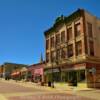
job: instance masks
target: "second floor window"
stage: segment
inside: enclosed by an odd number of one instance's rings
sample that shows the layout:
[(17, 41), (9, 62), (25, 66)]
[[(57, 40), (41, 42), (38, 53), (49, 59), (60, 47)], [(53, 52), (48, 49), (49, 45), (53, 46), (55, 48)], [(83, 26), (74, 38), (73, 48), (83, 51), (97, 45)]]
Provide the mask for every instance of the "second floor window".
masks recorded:
[(55, 44), (54, 41), (54, 37), (51, 37), (51, 48), (53, 48)]
[(90, 53), (91, 56), (94, 56), (94, 45), (93, 41), (89, 41)]
[(49, 49), (49, 40), (50, 39), (46, 40), (46, 50)]
[(90, 38), (94, 38), (93, 37), (92, 24), (91, 23), (87, 23), (88, 31), (88, 35)]
[(62, 59), (66, 58), (66, 52), (65, 48), (62, 48), (61, 51), (61, 57)]
[(75, 25), (75, 35), (76, 37), (81, 35), (81, 27), (80, 23), (79, 23)]
[(65, 31), (62, 31), (61, 34), (61, 42), (64, 43), (65, 41)]
[(80, 41), (76, 43), (76, 54), (77, 56), (82, 54), (82, 42)]
[(73, 45), (71, 44), (72, 45), (68, 45), (68, 57), (72, 57), (73, 55)]
[(48, 64), (49, 60), (49, 53), (47, 53), (46, 56), (46, 61)]
[(60, 44), (60, 34), (57, 34), (56, 37), (56, 43), (57, 45)]
[(51, 62), (54, 62), (55, 58), (55, 52), (53, 51), (51, 51)]
[(67, 39), (68, 41), (72, 39), (72, 27), (71, 27), (67, 29)]
[(56, 60), (60, 60), (60, 50), (59, 48), (56, 52)]

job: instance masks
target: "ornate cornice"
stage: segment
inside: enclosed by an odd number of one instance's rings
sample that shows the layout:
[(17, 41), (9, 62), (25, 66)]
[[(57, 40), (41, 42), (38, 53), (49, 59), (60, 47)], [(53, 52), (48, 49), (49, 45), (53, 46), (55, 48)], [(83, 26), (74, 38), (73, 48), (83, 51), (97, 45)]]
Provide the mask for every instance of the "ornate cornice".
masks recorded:
[(53, 26), (44, 32), (45, 37), (46, 36), (53, 32), (55, 32), (57, 27), (62, 24), (65, 24), (71, 22), (75, 19), (84, 15), (84, 10), (83, 9), (79, 9), (70, 15), (66, 17), (65, 17), (62, 15), (56, 19), (56, 20)]

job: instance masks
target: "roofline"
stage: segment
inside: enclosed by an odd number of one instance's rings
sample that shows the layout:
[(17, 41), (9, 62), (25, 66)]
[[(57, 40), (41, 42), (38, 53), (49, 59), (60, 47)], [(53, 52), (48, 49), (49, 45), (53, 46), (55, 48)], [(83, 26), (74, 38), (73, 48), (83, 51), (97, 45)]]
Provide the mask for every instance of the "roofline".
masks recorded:
[(30, 65), (29, 67), (38, 65), (45, 64), (45, 61), (43, 61), (43, 62)]
[(84, 14), (84, 9), (77, 9), (77, 10), (68, 16), (64, 17), (65, 18), (56, 23), (54, 23), (54, 25), (50, 28), (44, 32), (45, 37), (47, 34), (48, 36), (48, 33), (55, 31), (56, 27), (62, 23), (67, 23), (71, 21), (72, 20), (71, 17), (72, 19), (74, 15), (75, 19), (76, 17), (81, 16)]
[(29, 66), (25, 64), (20, 64), (14, 63), (6, 62), (3, 64), (1, 65), (9, 64), (13, 64), (18, 65)]

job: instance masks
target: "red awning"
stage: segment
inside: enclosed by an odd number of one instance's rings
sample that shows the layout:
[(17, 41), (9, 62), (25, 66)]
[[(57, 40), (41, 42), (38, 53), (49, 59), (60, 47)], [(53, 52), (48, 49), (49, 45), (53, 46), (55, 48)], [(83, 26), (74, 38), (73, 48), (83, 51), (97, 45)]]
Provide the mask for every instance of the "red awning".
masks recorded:
[(12, 76), (19, 75), (21, 73), (19, 72), (15, 72), (10, 75)]

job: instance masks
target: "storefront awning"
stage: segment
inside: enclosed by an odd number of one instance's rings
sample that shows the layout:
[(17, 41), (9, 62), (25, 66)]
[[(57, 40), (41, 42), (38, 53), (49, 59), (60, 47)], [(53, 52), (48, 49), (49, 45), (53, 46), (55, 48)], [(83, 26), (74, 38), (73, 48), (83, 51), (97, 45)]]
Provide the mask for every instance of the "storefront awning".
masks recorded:
[(20, 74), (20, 72), (15, 72), (11, 74), (11, 76), (15, 76)]

